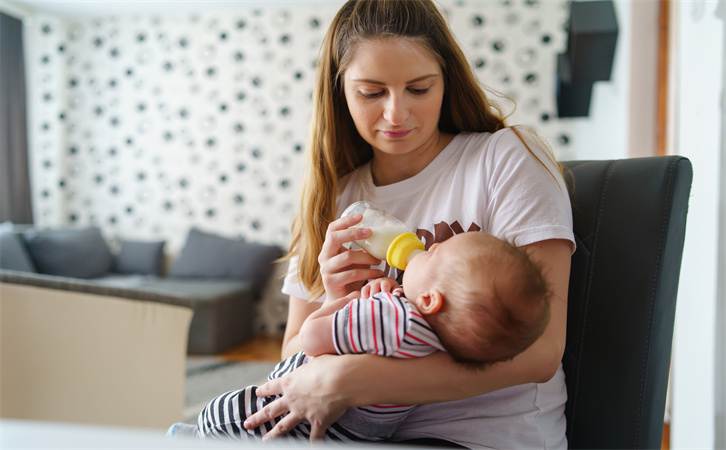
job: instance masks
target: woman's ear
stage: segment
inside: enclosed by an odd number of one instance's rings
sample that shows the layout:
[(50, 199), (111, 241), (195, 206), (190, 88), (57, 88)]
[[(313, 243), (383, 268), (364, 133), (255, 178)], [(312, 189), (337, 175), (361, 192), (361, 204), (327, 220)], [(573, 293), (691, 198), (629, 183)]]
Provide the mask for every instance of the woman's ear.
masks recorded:
[(442, 307), (445, 300), (444, 296), (436, 289), (420, 294), (416, 299), (416, 305), (422, 314), (427, 315), (438, 313)]

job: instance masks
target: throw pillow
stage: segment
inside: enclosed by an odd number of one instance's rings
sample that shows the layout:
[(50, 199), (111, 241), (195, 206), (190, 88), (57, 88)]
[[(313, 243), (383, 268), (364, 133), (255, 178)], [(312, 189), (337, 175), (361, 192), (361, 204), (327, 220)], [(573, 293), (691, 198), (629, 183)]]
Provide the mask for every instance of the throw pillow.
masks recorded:
[(147, 241), (121, 240), (119, 252), (115, 259), (114, 272), (122, 274), (136, 274), (160, 276), (162, 272), (165, 241)]
[(240, 239), (232, 239), (203, 231), (193, 227), (188, 233), (186, 242), (179, 256), (173, 263), (168, 276), (175, 277), (227, 278), (250, 281), (256, 290), (262, 289), (272, 270), (272, 262), (282, 255), (282, 249), (277, 246), (250, 242)]
[(23, 235), (29, 252), (38, 272), (53, 275), (81, 278), (92, 278), (99, 277), (109, 272), (113, 263), (113, 256), (98, 227), (94, 227), (79, 228), (43, 229), (26, 231)]
[(273, 271), (262, 292), (256, 318), (257, 333), (261, 334), (281, 336), (284, 332), (288, 313), (289, 296), (281, 292), (284, 280), (288, 272), (288, 261), (282, 261), (273, 264)]
[(4, 231), (0, 231), (0, 269), (28, 272), (36, 272), (35, 267), (20, 235), (13, 231), (12, 228), (4, 228)]

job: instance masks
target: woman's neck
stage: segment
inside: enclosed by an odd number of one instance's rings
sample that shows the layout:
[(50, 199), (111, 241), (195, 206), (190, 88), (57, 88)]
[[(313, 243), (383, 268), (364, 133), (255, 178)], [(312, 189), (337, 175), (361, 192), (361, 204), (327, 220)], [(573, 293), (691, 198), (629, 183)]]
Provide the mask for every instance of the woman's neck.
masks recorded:
[(454, 135), (446, 133), (435, 132), (427, 142), (417, 149), (406, 154), (398, 155), (387, 154), (380, 151), (374, 150), (374, 156), (371, 162), (371, 173), (374, 185), (379, 186), (383, 186), (395, 183), (406, 179), (416, 175), (428, 165), (448, 144), (453, 139)]

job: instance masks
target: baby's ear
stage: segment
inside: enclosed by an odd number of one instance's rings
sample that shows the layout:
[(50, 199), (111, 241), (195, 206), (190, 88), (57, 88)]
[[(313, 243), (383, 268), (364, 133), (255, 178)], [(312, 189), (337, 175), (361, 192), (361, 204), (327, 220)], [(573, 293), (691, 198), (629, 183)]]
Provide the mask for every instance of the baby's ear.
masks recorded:
[(416, 305), (422, 314), (427, 315), (438, 313), (441, 309), (445, 300), (444, 296), (438, 290), (434, 289), (419, 295), (416, 300)]

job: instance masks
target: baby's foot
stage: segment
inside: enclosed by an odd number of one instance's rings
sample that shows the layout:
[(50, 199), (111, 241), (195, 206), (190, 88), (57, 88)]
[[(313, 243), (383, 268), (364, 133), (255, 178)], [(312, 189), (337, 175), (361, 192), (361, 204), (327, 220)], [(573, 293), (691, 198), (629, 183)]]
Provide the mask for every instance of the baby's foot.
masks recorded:
[(197, 437), (197, 431), (198, 429), (196, 425), (184, 423), (173, 423), (166, 432), (166, 436), (171, 437)]

